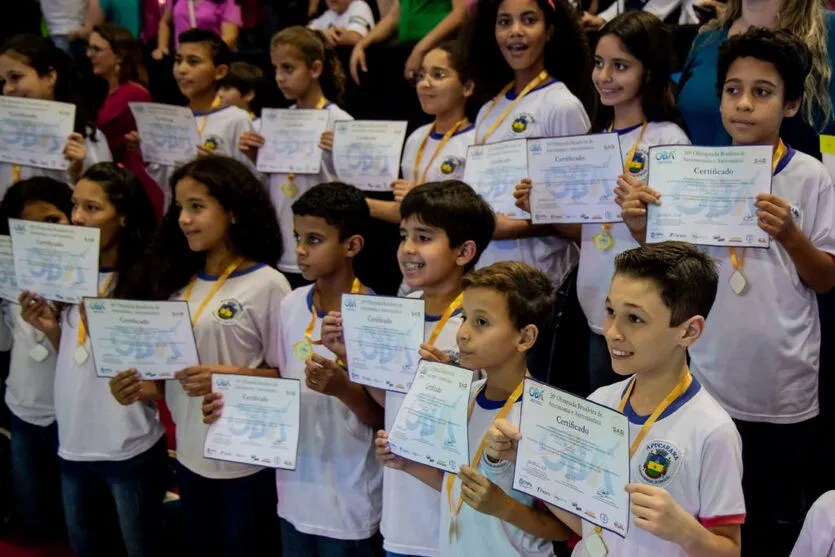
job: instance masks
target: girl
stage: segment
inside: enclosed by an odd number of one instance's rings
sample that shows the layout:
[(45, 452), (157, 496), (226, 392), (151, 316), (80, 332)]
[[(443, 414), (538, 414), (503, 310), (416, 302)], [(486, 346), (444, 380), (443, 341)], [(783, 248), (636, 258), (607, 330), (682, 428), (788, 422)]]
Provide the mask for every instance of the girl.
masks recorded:
[[(528, 137), (554, 137), (587, 133), (590, 125), (583, 101), (591, 90), (587, 68), (591, 65), (585, 36), (580, 29), (576, 12), (563, 0), (485, 0), (481, 4), (469, 30), (469, 52), (480, 52), (473, 62), (478, 91), (496, 97), (480, 109), (475, 125), (475, 144), (483, 144)], [(512, 220), (499, 216), (494, 240), (480, 258), (478, 267), (485, 267), (498, 261), (522, 261), (544, 272), (556, 285), (560, 285), (576, 264), (576, 247), (562, 238), (540, 236), (552, 234), (552, 229), (532, 226), (529, 221)], [(594, 102), (590, 99), (585, 106), (591, 106)]]
[[(0, 342), (5, 350), (12, 349), (5, 400), (10, 412), (11, 452), (11, 470), (17, 516), (27, 537), (49, 538), (58, 535), (63, 527), (61, 508), (60, 475), (57, 456), (58, 442), (53, 397), (56, 357), (55, 349), (46, 340), (42, 332), (36, 330), (22, 319), (18, 305), (2, 302), (3, 319), (0, 323)], [(67, 184), (45, 177), (34, 177), (17, 183), (8, 190), (0, 206), (0, 233), (8, 235), (8, 218), (52, 223), (69, 224), (72, 209), (72, 191)]]
[[(592, 132), (616, 132), (619, 136), (625, 173), (645, 182), (647, 174), (649, 146), (658, 145), (690, 144), (675, 104), (670, 76), (673, 67), (671, 38), (663, 23), (649, 12), (630, 11), (615, 18), (603, 28), (596, 48), (592, 79), (600, 98), (600, 106)], [(568, 237), (581, 237), (581, 251), (577, 284), (577, 294), (592, 333), (589, 339), (589, 372), (592, 391), (621, 379), (612, 370), (609, 352), (603, 333), (606, 300), (616, 255), (638, 246), (624, 223), (569, 225), (558, 227), (558, 231)], [(525, 210), (530, 210), (527, 200), (531, 183), (522, 183), (517, 192), (523, 201)]]
[(413, 80), (423, 112), (436, 117), (433, 122), (417, 129), (408, 138), (404, 147), (401, 165), (402, 179), (393, 182), (394, 202), (367, 198), (372, 217), (396, 224), (401, 222), (399, 207), (402, 200), (411, 189), (422, 183), (462, 178), (468, 146), (472, 144), (474, 127), (469, 121), (466, 114), (467, 104), (473, 93), (474, 89), (464, 55), (457, 43), (444, 42), (428, 52), (424, 57)]
[[(276, 69), (276, 81), (283, 95), (294, 103), (290, 108), (326, 110), (330, 113), (329, 126), (331, 131), (335, 121), (353, 120), (351, 116), (336, 104), (341, 101), (344, 90), (345, 75), (335, 51), (327, 46), (320, 32), (301, 27), (292, 27), (279, 32), (273, 39), (271, 45), (271, 60)], [(284, 242), (283, 254), (277, 268), (285, 274), (293, 287), (306, 284), (296, 263), (292, 205), (300, 196), (316, 184), (337, 180), (332, 158), (332, 131), (323, 133), (319, 147), (324, 151), (322, 167), (318, 175), (274, 174), (269, 175), (269, 189), (278, 217)], [(264, 137), (254, 132), (245, 132), (240, 136), (239, 147), (255, 161), (258, 149), (264, 144)]]
[(115, 399), (131, 408), (164, 395), (176, 424), (178, 472), (184, 534), (193, 555), (255, 555), (278, 542), (270, 537), (277, 531), (275, 473), (270, 469), (203, 458), (203, 441), (207, 430), (202, 421), (202, 397), (211, 391), (211, 373), (229, 373), (277, 377), (278, 332), (277, 327), (280, 302), (291, 289), (283, 275), (271, 266), (282, 257), (281, 233), (265, 188), (245, 165), (226, 157), (206, 156), (178, 168), (170, 178), (174, 197), (151, 249), (151, 261), (137, 278), (136, 297), (188, 301), (201, 365), (183, 370), (178, 375), (179, 382), (141, 382), (137, 370), (125, 371), (110, 381)]
[[(57, 352), (55, 375), (55, 401), (64, 510), (71, 543), (78, 556), (114, 555), (126, 552), (129, 557), (161, 554), (161, 517), (165, 483), (166, 453), (163, 428), (158, 420), (156, 404), (146, 403), (128, 408), (118, 405), (110, 394), (107, 382), (96, 377), (85, 325), (78, 305), (72, 305), (56, 313), (44, 299), (31, 292), (23, 292), (20, 297), (22, 318), (46, 337)], [(154, 211), (142, 187), (133, 175), (111, 163), (100, 163), (90, 168), (79, 180), (73, 194), (72, 224), (80, 226), (96, 227), (101, 231), (100, 252), (99, 295), (122, 299), (126, 298), (129, 277), (136, 273), (143, 252), (156, 226)], [(115, 505), (117, 524), (108, 522)], [(122, 541), (113, 540), (114, 532), (121, 532)]]
[(3, 95), (70, 103), (76, 106), (74, 131), (67, 139), (63, 152), (69, 163), (67, 170), (53, 170), (0, 162), (0, 196), (13, 182), (34, 176), (48, 176), (73, 185), (85, 169), (97, 162), (112, 160), (107, 143), (95, 127), (95, 118), (77, 74), (69, 57), (46, 39), (32, 35), (18, 35), (10, 39), (0, 47), (0, 78), (3, 82)]

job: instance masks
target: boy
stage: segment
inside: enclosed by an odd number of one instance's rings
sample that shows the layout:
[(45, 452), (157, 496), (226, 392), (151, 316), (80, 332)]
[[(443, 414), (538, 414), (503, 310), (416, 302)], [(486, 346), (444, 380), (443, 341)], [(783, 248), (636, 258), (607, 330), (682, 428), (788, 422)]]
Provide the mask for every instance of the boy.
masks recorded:
[[(463, 275), (474, 267), (492, 236), (495, 219), (489, 205), (466, 184), (459, 181), (428, 182), (409, 191), (400, 207), (402, 221), (400, 229), (401, 241), (397, 256), (406, 284), (416, 291), (410, 297), (422, 297), (425, 302), (425, 344), (420, 356), (428, 358), (457, 360), (456, 333), (461, 323), (460, 307)], [(438, 553), (438, 492), (410, 476), (390, 469), (384, 469), (382, 531), (385, 550), (393, 554), (427, 557), (436, 557)], [(390, 429), (405, 397), (402, 393), (369, 389), (370, 394), (385, 408), (385, 428)], [(339, 313), (325, 317), (323, 340), (327, 346), (331, 339), (342, 335)], [(334, 351), (345, 350), (337, 346)]]
[(364, 0), (325, 0), (329, 9), (318, 18), (309, 23), (308, 28), (322, 31), (328, 46), (353, 46), (370, 32), (374, 25), (374, 17), (370, 7)]
[[(814, 418), (818, 413), (818, 374), (821, 337), (816, 293), (826, 293), (835, 283), (835, 231), (835, 197), (830, 176), (820, 161), (783, 145), (779, 136), (782, 119), (795, 115), (801, 106), (803, 85), (810, 68), (810, 55), (807, 46), (787, 32), (753, 29), (744, 34), (730, 38), (720, 51), (718, 79), (722, 120), (735, 145), (774, 144), (772, 194), (759, 195), (756, 203), (758, 225), (773, 238), (769, 249), (704, 248), (719, 264), (720, 282), (714, 314), (702, 340), (690, 350), (692, 372), (735, 420), (743, 442), (744, 487), (749, 516), (744, 531), (744, 556), (788, 555), (797, 536), (806, 511), (806, 474), (786, 474), (800, 462), (810, 461)], [(643, 243), (646, 229), (646, 203), (658, 203), (658, 194), (634, 180), (619, 187), (624, 220), (638, 240)]]
[[(388, 446), (388, 432), (378, 432), (376, 443), (378, 458), (385, 466), (408, 473), (441, 493), (440, 503), (439, 557), (484, 556), (552, 557), (553, 551), (552, 540), (565, 538), (569, 532), (553, 515), (537, 506), (531, 497), (512, 491), (513, 467), (510, 463), (491, 461), (483, 456), (482, 441), (495, 417), (509, 415), (511, 423), (518, 423), (522, 382), (525, 378), (527, 353), (535, 344), (542, 326), (548, 322), (553, 298), (553, 288), (544, 273), (517, 262), (504, 262), (467, 274), (463, 279), (462, 322), (456, 337), (461, 365), (469, 369), (485, 371), (486, 380), (475, 381), (471, 394), (468, 433), (472, 465), (462, 467), (458, 476), (393, 456)], [(436, 352), (434, 359), (445, 361), (451, 360)]]
[(258, 91), (264, 85), (264, 72), (258, 67), (245, 62), (234, 62), (229, 65), (229, 70), (221, 81), (217, 96), (223, 106), (235, 106), (247, 112), (252, 120), (256, 119), (252, 107)]
[[(689, 373), (686, 360), (687, 351), (701, 335), (717, 289), (717, 272), (711, 258), (685, 243), (669, 242), (633, 249), (618, 255), (606, 305), (604, 330), (614, 371), (620, 375), (635, 374), (633, 378), (596, 390), (588, 399), (623, 412), (630, 420), (631, 483), (626, 487), (631, 495), (632, 518), (626, 539), (595, 528), (578, 517), (555, 508), (551, 511), (575, 532), (582, 534), (583, 540), (574, 550), (573, 556), (600, 555), (601, 540), (611, 556), (632, 557), (651, 555), (675, 556), (739, 556), (740, 524), (744, 521), (745, 509), (741, 485), (742, 470), (740, 440), (731, 418)], [(490, 430), (487, 452), (493, 458), (515, 460), (515, 442), (522, 438), (517, 428), (503, 421), (497, 421)]]

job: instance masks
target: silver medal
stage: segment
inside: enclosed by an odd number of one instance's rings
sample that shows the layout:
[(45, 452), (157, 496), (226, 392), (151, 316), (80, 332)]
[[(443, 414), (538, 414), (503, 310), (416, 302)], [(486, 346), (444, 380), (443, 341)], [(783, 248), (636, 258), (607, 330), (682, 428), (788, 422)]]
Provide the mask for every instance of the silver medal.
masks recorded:
[(732, 291), (737, 295), (742, 295), (745, 291), (748, 285), (747, 280), (744, 275), (739, 269), (734, 271), (729, 280), (729, 285)]

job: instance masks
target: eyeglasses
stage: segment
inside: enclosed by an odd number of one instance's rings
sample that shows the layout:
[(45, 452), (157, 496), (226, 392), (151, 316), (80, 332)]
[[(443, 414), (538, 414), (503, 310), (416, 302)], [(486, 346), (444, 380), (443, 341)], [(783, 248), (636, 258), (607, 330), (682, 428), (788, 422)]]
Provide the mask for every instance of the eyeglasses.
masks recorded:
[(410, 82), (416, 88), (425, 78), (432, 84), (438, 84), (452, 76), (452, 71), (436, 68), (426, 72), (421, 70), (412, 75)]

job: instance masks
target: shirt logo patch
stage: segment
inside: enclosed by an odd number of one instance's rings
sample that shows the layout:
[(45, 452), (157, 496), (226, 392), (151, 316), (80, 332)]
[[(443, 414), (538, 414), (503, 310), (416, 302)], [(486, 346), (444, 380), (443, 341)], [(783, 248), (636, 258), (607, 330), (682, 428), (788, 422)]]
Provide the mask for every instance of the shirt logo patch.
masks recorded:
[(211, 151), (216, 151), (223, 146), (223, 140), (219, 136), (213, 135), (209, 135), (204, 138), (203, 143), (203, 147)]
[(677, 474), (683, 457), (681, 450), (672, 443), (662, 440), (654, 440), (646, 443), (644, 450), (645, 455), (640, 466), (640, 475), (645, 484), (661, 487), (668, 486)]
[(522, 113), (515, 118), (511, 124), (511, 128), (514, 133), (519, 134), (526, 132), (529, 128), (535, 121), (533, 116), (528, 113)]
[(215, 314), (218, 319), (224, 322), (234, 321), (243, 310), (243, 308), (240, 302), (234, 299), (226, 299), (228, 300), (223, 300), (216, 310)]
[(638, 176), (644, 173), (646, 169), (647, 152), (641, 149), (637, 149), (631, 161), (628, 166), (628, 172), (634, 176)]
[(440, 170), (442, 174), (447, 176), (452, 174), (456, 172), (464, 163), (463, 159), (459, 157), (452, 156), (448, 156), (442, 161), (440, 166)]

